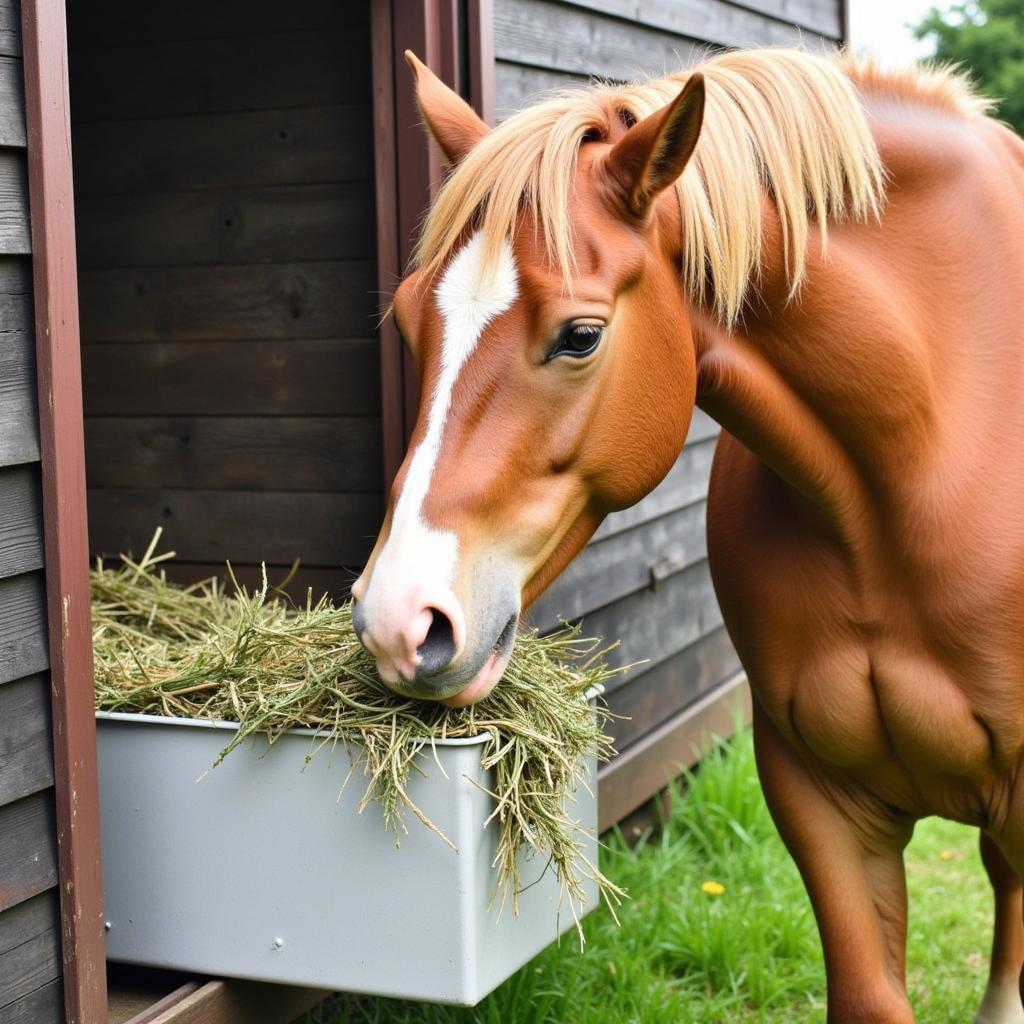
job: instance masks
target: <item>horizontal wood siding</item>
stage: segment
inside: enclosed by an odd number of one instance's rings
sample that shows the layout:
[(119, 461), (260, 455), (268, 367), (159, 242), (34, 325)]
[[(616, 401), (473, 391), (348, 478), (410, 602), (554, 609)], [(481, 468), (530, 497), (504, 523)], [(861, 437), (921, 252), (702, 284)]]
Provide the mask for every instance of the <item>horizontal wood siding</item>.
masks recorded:
[(26, 464), (0, 469), (0, 559), (0, 579), (41, 568), (43, 563), (43, 547), (40, 532), (41, 511), (39, 467), (35, 464)]
[[(373, 172), (373, 155), (370, 147), (350, 145), (351, 137), (364, 138), (372, 131), (369, 105), (343, 100), (335, 105), (138, 120), (76, 124), (73, 131), (76, 186), (83, 196), (204, 189), (237, 188), (369, 180)], [(251, 158), (252, 152), (260, 153), (258, 161)]]
[(99, 488), (136, 488), (266, 490), (271, 482), (275, 489), (322, 491), (373, 491), (382, 488), (380, 463), (367, 460), (366, 453), (378, 447), (379, 428), (373, 417), (251, 417), (174, 416), (168, 417), (90, 417), (86, 437), (91, 460), (90, 484)]
[[(635, 761), (676, 746), (650, 738), (684, 721), (686, 709), (700, 707), (702, 698), (724, 689), (741, 668), (724, 628), (711, 583), (706, 557), (705, 518), (708, 477), (717, 436), (717, 426), (698, 410), (682, 455), (660, 486), (635, 507), (610, 516), (578, 558), (532, 609), (530, 621), (546, 630), (562, 619), (584, 622), (584, 632), (620, 642), (610, 658), (613, 664), (636, 666), (608, 685), (608, 705), (622, 717), (611, 726), (630, 776), (641, 789), (657, 778), (664, 782), (666, 772), (648, 765), (639, 771)], [(710, 49), (759, 45), (799, 45), (822, 50), (833, 47), (842, 34), (841, 0), (510, 0), (495, 0), (495, 79), (497, 116), (504, 117), (553, 88), (586, 84), (592, 78), (625, 80), (684, 67)], [(602, 792), (615, 790), (615, 814), (626, 813), (652, 793), (647, 790), (630, 793), (602, 783)], [(616, 771), (614, 762), (602, 775), (606, 781)]]
[[(214, 563), (196, 568), (200, 576), (206, 577), (213, 566), (222, 572), (225, 560), (254, 568), (265, 560), (271, 570), (288, 568), (295, 557), (296, 537), (300, 538), (304, 565), (329, 567), (336, 564), (358, 566), (365, 559), (367, 542), (375, 536), (381, 518), (380, 495), (312, 492), (132, 489), (98, 489), (89, 492), (90, 530), (95, 550), (113, 552), (138, 549), (139, 543), (151, 537), (155, 525), (164, 525), (169, 542), (179, 554), (178, 573), (188, 573), (183, 564)], [(337, 584), (340, 577), (336, 568), (321, 577), (325, 583), (332, 577)], [(341, 576), (341, 586), (356, 577)]]
[(50, 698), (49, 681), (45, 672), (10, 682), (0, 687), (0, 803), (4, 804), (47, 788), (53, 783), (52, 745), (50, 721)]
[(45, 582), (43, 572), (34, 572), (0, 580), (0, 685), (48, 668), (48, 643), (46, 635)]
[(59, 1022), (64, 1020), (63, 997), (61, 980), (58, 976), (52, 981), (43, 985), (21, 999), (0, 1009), (0, 1024), (42, 1024), (49, 1021)]
[(299, 559), (328, 589), (344, 592), (367, 553), (383, 507), (370, 51), (369, 4), (311, 0), (228, 0), (139, 6), (130, 0), (68, 0), (91, 548), (102, 555), (143, 549), (157, 524), (180, 557), (179, 574), (200, 576), (229, 558), (244, 576), (265, 559), (274, 571)]
[(499, 0), (495, 0), (495, 83), (497, 116), (505, 116), (551, 88), (582, 84), (591, 78), (625, 80), (682, 68), (709, 49), (761, 45), (803, 45), (814, 50), (834, 46), (841, 36), (840, 0), (751, 0), (745, 4), (724, 0)]
[(37, 993), (51, 986), (60, 972), (60, 951), (57, 895), (55, 890), (49, 889), (17, 904), (0, 917), (0, 991), (6, 994), (0, 997), (0, 1021), (28, 1020), (51, 1020), (56, 1018), (28, 1016), (28, 1006), (36, 1011), (41, 997)]
[[(346, 416), (377, 417), (380, 412), (380, 392), (366, 387), (365, 380), (372, 380), (378, 366), (378, 339), (370, 337), (359, 339), (247, 341), (244, 360), (238, 359), (239, 347), (233, 342), (157, 342), (141, 345), (130, 342), (91, 345), (86, 351), (83, 386), (86, 415), (98, 417), (195, 416), (209, 412), (209, 395), (195, 387), (195, 366), (201, 362), (204, 373), (217, 380), (232, 380), (234, 386), (220, 396), (219, 411), (223, 416)], [(114, 390), (107, 382), (115, 376), (121, 385)]]
[(25, 107), (20, 39), (20, 2), (0, 0), (0, 1024), (55, 1024), (63, 1019), (57, 889), (56, 827), (54, 817), (50, 689), (39, 466), (40, 450), (37, 404), (26, 155)]
[[(16, 0), (0, 0), (0, 55), (20, 57), (21, 51), (20, 3)], [(24, 109), (15, 103), (11, 116), (15, 118)], [(24, 117), (23, 112), (20, 119), (24, 127)]]
[[(34, 365), (34, 335), (32, 322), (31, 264), (24, 256), (0, 256), (0, 466), (37, 462), (39, 457), (39, 440)], [(21, 207), (23, 216), (28, 217), (23, 198)]]

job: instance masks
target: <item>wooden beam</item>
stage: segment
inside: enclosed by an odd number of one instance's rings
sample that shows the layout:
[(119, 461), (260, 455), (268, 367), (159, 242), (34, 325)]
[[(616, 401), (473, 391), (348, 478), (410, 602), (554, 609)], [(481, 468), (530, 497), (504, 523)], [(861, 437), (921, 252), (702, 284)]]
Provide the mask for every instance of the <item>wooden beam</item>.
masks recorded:
[(107, 1016), (92, 660), (82, 403), (65, 9), (64, 0), (22, 0), (22, 17), (41, 457), (47, 601), (49, 631), (64, 998), (67, 1024), (105, 1024)]
[(468, 0), (467, 9), (468, 63), (467, 72), (468, 100), (486, 123), (493, 126), (495, 121), (495, 72), (493, 0)]
[(125, 989), (118, 985), (117, 980), (112, 980), (109, 985), (108, 997), (109, 1007), (109, 1024), (149, 1024), (169, 1009), (177, 1005), (202, 986), (200, 981), (189, 981), (153, 1002), (149, 1001), (154, 997), (148, 990), (143, 992), (130, 988)]
[(664, 788), (674, 778), (699, 759), (702, 744), (711, 734), (725, 739), (732, 734), (738, 711), (743, 722), (749, 722), (751, 711), (750, 695), (745, 673), (740, 672), (641, 740), (599, 771), (599, 831), (603, 831), (621, 820)]
[[(288, 1024), (323, 1001), (331, 993), (321, 990), (255, 982), (214, 980), (197, 987), (185, 986), (159, 1004), (129, 1020), (126, 1024), (253, 1024), (256, 1020), (262, 1024)], [(157, 1007), (161, 1010), (154, 1014)]]
[[(393, 17), (389, 0), (372, 4), (371, 47), (373, 87), (373, 130), (375, 167), (377, 259), (378, 288), (382, 312), (386, 309), (401, 276), (402, 266), (398, 243), (395, 108)], [(384, 316), (379, 325), (382, 422), (383, 467), (386, 485), (390, 485), (402, 461), (406, 440), (403, 374), (404, 355), (402, 342), (392, 317)]]

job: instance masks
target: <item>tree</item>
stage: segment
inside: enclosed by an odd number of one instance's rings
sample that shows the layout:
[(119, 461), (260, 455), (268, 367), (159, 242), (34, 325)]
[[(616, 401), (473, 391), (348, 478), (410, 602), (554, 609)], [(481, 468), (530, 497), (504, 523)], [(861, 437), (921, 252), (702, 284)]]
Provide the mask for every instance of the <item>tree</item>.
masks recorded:
[(965, 0), (944, 11), (933, 8), (913, 30), (917, 39), (930, 39), (935, 43), (935, 58), (960, 64), (974, 79), (984, 94), (998, 102), (997, 115), (1024, 135), (1024, 0)]

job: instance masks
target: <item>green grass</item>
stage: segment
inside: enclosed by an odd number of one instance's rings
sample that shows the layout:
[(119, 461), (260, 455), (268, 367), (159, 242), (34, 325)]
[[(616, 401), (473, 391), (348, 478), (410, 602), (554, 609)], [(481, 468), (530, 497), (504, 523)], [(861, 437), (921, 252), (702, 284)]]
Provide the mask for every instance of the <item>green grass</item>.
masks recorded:
[[(673, 792), (665, 828), (645, 835), (631, 846), (618, 834), (603, 852), (601, 868), (616, 882), (626, 887), (633, 898), (620, 910), (621, 928), (603, 908), (585, 920), (587, 946), (582, 955), (571, 934), (518, 972), (475, 1008), (465, 1010), (379, 999), (345, 998), (333, 1012), (320, 1016), (328, 1024), (665, 1024), (824, 1022), (824, 973), (812, 913), (796, 870), (777, 837), (757, 783), (750, 733), (744, 732), (706, 757), (699, 771)], [(934, 1024), (972, 1021), (985, 984), (991, 917), (991, 894), (979, 860), (975, 830), (932, 819), (921, 823), (907, 854), (910, 894), (909, 987), (919, 1019)], [(707, 895), (700, 886), (710, 880), (725, 886), (722, 895)]]

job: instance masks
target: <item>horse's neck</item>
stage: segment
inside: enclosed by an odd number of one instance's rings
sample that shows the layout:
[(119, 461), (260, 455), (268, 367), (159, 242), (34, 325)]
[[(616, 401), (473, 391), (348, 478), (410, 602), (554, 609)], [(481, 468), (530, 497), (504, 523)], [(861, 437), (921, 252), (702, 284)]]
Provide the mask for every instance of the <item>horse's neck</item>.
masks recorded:
[[(843, 394), (840, 373), (826, 348), (819, 348), (818, 366), (832, 381), (821, 380), (791, 364), (802, 355), (803, 343), (794, 350), (786, 343), (795, 335), (773, 331), (726, 333), (713, 328), (704, 335), (714, 340), (701, 351), (698, 361), (698, 404), (807, 501), (807, 507), (823, 518), (846, 540), (852, 542), (850, 518), (862, 523), (869, 508), (870, 485), (859, 465), (857, 448), (871, 449), (875, 429), (868, 427), (852, 447), (843, 441), (853, 430), (853, 419), (843, 413), (854, 399), (852, 394)], [(862, 411), (867, 422), (876, 406), (873, 395)], [(787, 347), (786, 358), (779, 358), (771, 343)], [(873, 366), (871, 376), (878, 378), (880, 368)]]
[[(1017, 341), (1015, 296), (1024, 295), (1024, 223), (1017, 191), (934, 146), (934, 125), (914, 136), (904, 125), (882, 127), (881, 150), (894, 179), (881, 223), (833, 227), (825, 260), (811, 247), (808, 278), (797, 300), (788, 302), (778, 250), (765, 268), (760, 295), (738, 330), (729, 332), (697, 316), (698, 403), (825, 516), (849, 545), (859, 546), (885, 523), (920, 513), (922, 496), (955, 479), (966, 500), (987, 472), (998, 424), (1024, 441), (1018, 396), (1023, 350)], [(772, 207), (766, 203), (767, 227), (772, 234)]]

